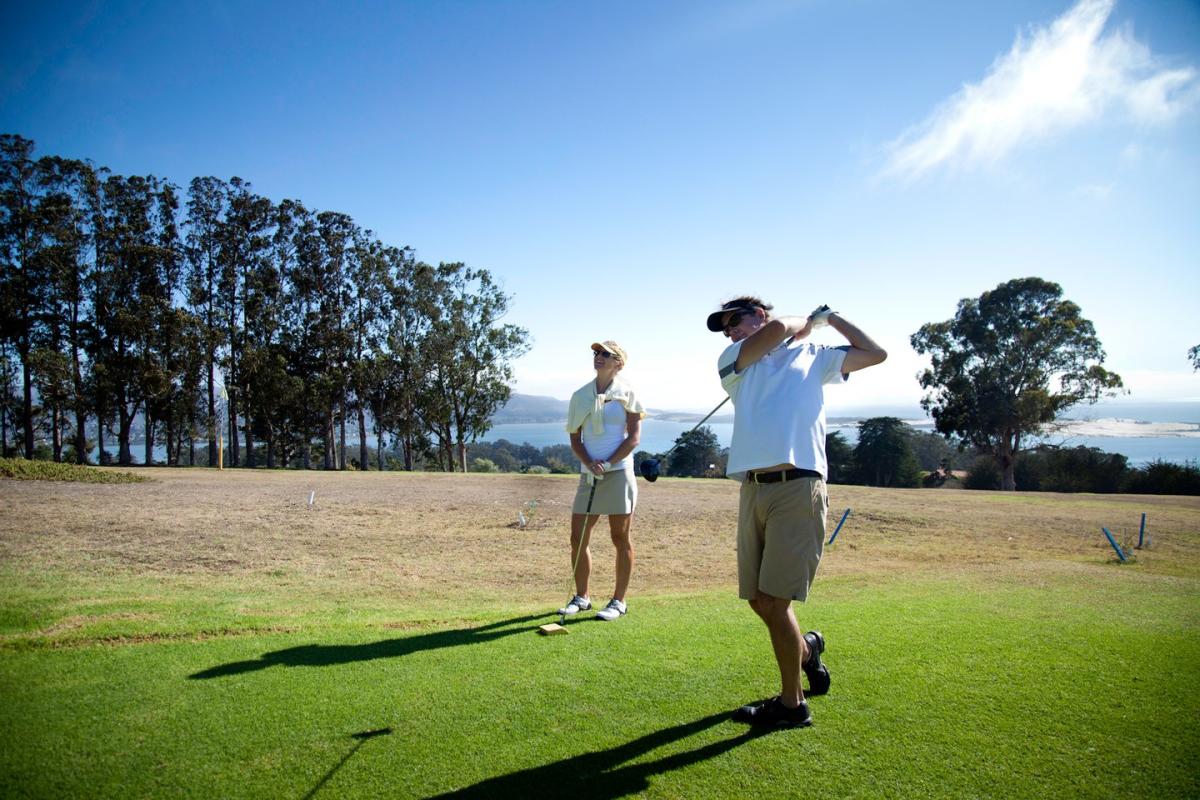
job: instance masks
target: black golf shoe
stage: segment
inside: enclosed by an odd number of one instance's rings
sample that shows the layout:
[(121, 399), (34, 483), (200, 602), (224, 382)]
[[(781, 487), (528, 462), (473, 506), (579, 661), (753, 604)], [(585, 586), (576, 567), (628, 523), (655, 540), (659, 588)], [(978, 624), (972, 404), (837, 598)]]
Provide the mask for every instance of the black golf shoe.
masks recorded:
[(831, 680), (828, 668), (821, 660), (821, 654), (825, 648), (824, 638), (819, 631), (810, 631), (804, 634), (804, 638), (809, 650), (809, 657), (801, 666), (808, 679), (810, 687), (805, 694), (810, 696), (823, 695), (829, 691)]
[(759, 727), (781, 729), (810, 726), (813, 722), (807, 703), (803, 701), (795, 708), (787, 708), (777, 696), (769, 699), (740, 707), (731, 715), (734, 721), (746, 723)]

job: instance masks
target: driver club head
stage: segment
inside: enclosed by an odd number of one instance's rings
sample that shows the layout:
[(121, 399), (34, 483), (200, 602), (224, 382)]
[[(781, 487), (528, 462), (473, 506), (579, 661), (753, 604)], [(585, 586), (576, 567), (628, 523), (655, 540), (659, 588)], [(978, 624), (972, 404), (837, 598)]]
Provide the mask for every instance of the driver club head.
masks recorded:
[(660, 474), (660, 465), (658, 459), (646, 459), (641, 462), (639, 469), (642, 476), (649, 482), (655, 482)]

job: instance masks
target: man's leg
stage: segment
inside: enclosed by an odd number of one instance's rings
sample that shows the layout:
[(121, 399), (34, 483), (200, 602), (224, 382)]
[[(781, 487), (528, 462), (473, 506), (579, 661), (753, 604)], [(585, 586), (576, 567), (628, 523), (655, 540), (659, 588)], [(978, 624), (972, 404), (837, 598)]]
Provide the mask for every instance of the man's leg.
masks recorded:
[(759, 591), (756, 597), (749, 604), (767, 626), (781, 679), (781, 702), (788, 708), (796, 708), (804, 698), (800, 682), (801, 664), (808, 658), (808, 648), (800, 632), (789, 598), (777, 598)]
[(609, 515), (611, 538), (616, 551), (616, 559), (615, 570), (616, 580), (613, 598), (624, 602), (630, 579), (634, 562), (634, 550), (631, 539), (632, 514)]

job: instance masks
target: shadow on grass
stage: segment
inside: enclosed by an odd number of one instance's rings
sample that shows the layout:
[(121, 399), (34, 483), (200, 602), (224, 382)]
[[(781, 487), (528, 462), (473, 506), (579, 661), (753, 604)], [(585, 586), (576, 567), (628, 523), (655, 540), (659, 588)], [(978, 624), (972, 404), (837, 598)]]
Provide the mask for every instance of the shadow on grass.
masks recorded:
[(718, 756), (765, 733), (759, 729), (748, 729), (740, 735), (708, 744), (695, 749), (666, 756), (650, 762), (618, 766), (657, 748), (683, 739), (729, 720), (729, 712), (723, 711), (700, 719), (661, 730), (606, 750), (583, 754), (552, 763), (488, 779), (459, 790), (435, 796), (432, 800), (440, 798), (522, 798), (556, 796), (581, 800), (618, 798), (645, 791), (649, 788), (649, 778)]
[(325, 666), (377, 659), (401, 657), (412, 653), (462, 645), (478, 644), (514, 634), (533, 631), (536, 626), (524, 624), (543, 619), (553, 614), (538, 614), (508, 619), (482, 626), (433, 632), (357, 645), (305, 645), (265, 653), (257, 659), (223, 664), (189, 675), (190, 679), (206, 679), (252, 672), (274, 666), (296, 667), (309, 666)]
[(311, 800), (317, 793), (357, 752), (366, 740), (382, 736), (390, 735), (394, 732), (391, 727), (372, 730), (351, 734), (351, 738), (357, 741), (345, 756), (321, 778), (315, 786), (304, 796), (303, 800)]

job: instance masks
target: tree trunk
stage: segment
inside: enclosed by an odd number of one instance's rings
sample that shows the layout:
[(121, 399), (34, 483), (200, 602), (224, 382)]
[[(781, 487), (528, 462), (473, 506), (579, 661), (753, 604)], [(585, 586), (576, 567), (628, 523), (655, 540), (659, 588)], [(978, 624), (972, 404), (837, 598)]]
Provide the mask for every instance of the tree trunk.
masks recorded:
[(467, 471), (466, 458), (466, 446), (464, 441), (460, 438), (457, 444), (457, 458), (461, 472), (466, 473)]
[(207, 377), (207, 403), (208, 465), (212, 466), (216, 464), (218, 456), (216, 421), (215, 374), (215, 367), (213, 354), (209, 353), (209, 359)]
[(1015, 460), (1010, 458), (1007, 463), (1003, 465), (1002, 486), (1002, 491), (1015, 491)]
[(346, 407), (344, 393), (340, 403), (339, 426), (339, 461), (338, 470), (347, 470), (346, 420)]
[(1015, 435), (1006, 431), (1002, 435), (999, 451), (996, 455), (997, 462), (1002, 474), (1002, 491), (1015, 491), (1015, 450), (1013, 442)]
[(133, 414), (128, 413), (124, 400), (119, 398), (118, 405), (119, 428), (118, 433), (118, 463), (122, 466), (132, 465), (132, 458), (130, 444), (130, 436)]
[(165, 420), (164, 442), (166, 450), (165, 456), (167, 466), (177, 466), (181, 442), (181, 437), (177, 436), (175, 424), (175, 413), (169, 411)]
[(97, 463), (101, 465), (106, 465), (109, 459), (105, 449), (104, 433), (105, 423), (105, 407), (101, 399), (98, 396), (97, 401)]
[(240, 451), (239, 453), (240, 442), (237, 435), (238, 398), (236, 391), (229, 393), (228, 408), (228, 436), (229, 464), (233, 467), (241, 466)]
[(360, 454), (360, 470), (365, 471), (369, 469), (369, 449), (367, 444), (365, 418), (365, 411), (361, 406), (358, 410), (358, 426), (360, 442), (359, 452)]
[(153, 453), (155, 420), (148, 412), (144, 416), (145, 424), (144, 465), (149, 466), (154, 464)]
[(86, 423), (87, 415), (81, 408), (81, 404), (77, 403), (75, 410), (75, 418), (76, 416), (74, 439), (75, 437), (75, 448), (76, 452), (75, 456), (77, 464), (84, 465), (88, 463), (87, 454)]
[(334, 417), (334, 409), (332, 403), (327, 410), (326, 415), (324, 437), (324, 461), (323, 465), (324, 469), (329, 470), (334, 469), (336, 465), (335, 452), (335, 439), (336, 429)]
[(245, 417), (245, 465), (249, 468), (254, 468), (256, 464), (251, 416), (250, 415), (250, 403), (247, 399)]
[(24, 446), (24, 452), (26, 460), (32, 460), (34, 455), (34, 438), (33, 417), (32, 384), (31, 372), (29, 364), (29, 348), (25, 347), (20, 354), (22, 365), (23, 380)]
[(64, 414), (56, 402), (52, 409), (52, 440), (53, 460), (57, 463), (62, 463), (63, 434), (62, 425), (64, 419)]
[(266, 439), (265, 443), (266, 451), (266, 469), (273, 469), (275, 466), (275, 444), (276, 438), (273, 425), (268, 422), (266, 426)]

